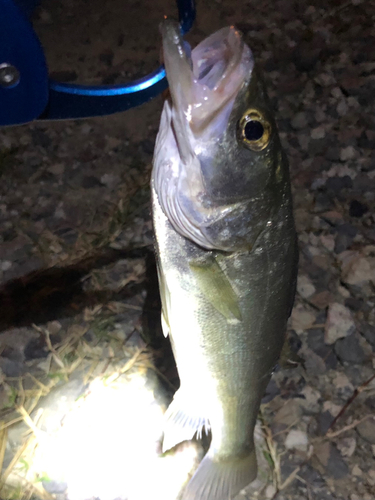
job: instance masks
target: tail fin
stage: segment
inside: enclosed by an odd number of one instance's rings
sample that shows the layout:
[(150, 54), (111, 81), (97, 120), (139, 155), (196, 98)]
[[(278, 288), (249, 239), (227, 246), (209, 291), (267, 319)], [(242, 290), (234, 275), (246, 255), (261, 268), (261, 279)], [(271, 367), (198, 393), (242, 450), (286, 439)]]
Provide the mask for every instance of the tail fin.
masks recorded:
[(192, 478), (186, 487), (181, 500), (231, 500), (246, 486), (252, 482), (256, 477), (257, 473), (257, 465), (255, 448), (249, 455), (243, 458), (224, 461), (214, 461), (211, 456), (206, 455)]

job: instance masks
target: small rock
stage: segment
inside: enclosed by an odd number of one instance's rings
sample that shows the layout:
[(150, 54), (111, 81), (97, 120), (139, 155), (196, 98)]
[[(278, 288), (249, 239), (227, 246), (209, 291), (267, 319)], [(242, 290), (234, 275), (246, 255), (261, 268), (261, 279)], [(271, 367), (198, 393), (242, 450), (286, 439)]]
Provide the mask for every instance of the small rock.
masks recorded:
[(341, 479), (348, 475), (349, 470), (347, 464), (342, 458), (340, 453), (336, 447), (332, 445), (330, 454), (326, 469), (329, 475), (336, 479)]
[(58, 163), (51, 165), (47, 170), (51, 173), (56, 176), (60, 176), (64, 173), (65, 167), (66, 166), (62, 163)]
[(299, 430), (291, 430), (286, 437), (285, 446), (288, 449), (295, 449), (306, 452), (308, 448), (309, 444), (308, 437), (306, 433), (306, 432)]
[(306, 114), (304, 112), (300, 112), (296, 114), (291, 121), (291, 126), (296, 130), (300, 130), (307, 127), (308, 126), (308, 122)]
[(66, 214), (63, 207), (61, 205), (57, 207), (53, 215), (56, 219), (66, 219)]
[(363, 309), (364, 305), (363, 300), (362, 300), (349, 296), (345, 301), (345, 306), (352, 310), (352, 311), (357, 312)]
[(320, 309), (326, 309), (329, 305), (335, 301), (335, 297), (327, 290), (325, 290), (321, 292), (316, 294), (312, 297), (310, 299), (310, 303), (314, 305)]
[(359, 330), (360, 332), (369, 344), (374, 348), (375, 348), (375, 327), (367, 323), (364, 322), (360, 324)]
[(300, 146), (303, 151), (307, 151), (309, 146), (310, 141), (310, 137), (307, 135), (303, 134), (299, 134), (298, 137), (298, 142)]
[(372, 469), (368, 471), (367, 476), (367, 481), (371, 486), (375, 486), (375, 469)]
[(361, 252), (352, 250), (348, 250), (342, 253), (339, 258), (341, 262), (342, 276), (343, 281), (350, 284), (361, 286), (367, 282), (372, 281), (375, 283), (375, 257), (373, 257), (375, 246), (371, 245), (362, 248)]
[(306, 299), (313, 295), (316, 291), (315, 287), (311, 281), (307, 276), (303, 275), (299, 275), (297, 281), (297, 290), (298, 292), (301, 296), (302, 297)]
[(107, 148), (111, 150), (117, 148), (122, 145), (123, 141), (115, 137), (107, 136), (106, 135)]
[(350, 293), (348, 289), (341, 285), (339, 285), (337, 289), (341, 296), (347, 299), (351, 297)]
[(302, 354), (304, 359), (304, 366), (308, 374), (312, 377), (325, 372), (326, 368), (324, 360), (312, 350), (304, 347)]
[(332, 191), (336, 194), (341, 192), (344, 189), (349, 189), (352, 187), (353, 183), (351, 178), (347, 175), (341, 176), (337, 176), (335, 175), (328, 178), (325, 183), (327, 190)]
[(39, 19), (45, 24), (49, 24), (53, 22), (52, 19), (50, 12), (49, 12), (45, 9), (41, 9), (39, 13)]
[(327, 368), (332, 369), (336, 369), (338, 361), (336, 355), (334, 354), (333, 347), (329, 346), (324, 343), (324, 333), (322, 329), (311, 329), (308, 331), (307, 342), (309, 347), (319, 356), (323, 359)]
[(344, 457), (351, 457), (354, 453), (356, 446), (356, 439), (353, 437), (346, 437), (344, 438), (343, 438), (337, 442), (337, 447), (341, 453)]
[(270, 382), (269, 382), (264, 395), (262, 399), (262, 404), (265, 404), (273, 400), (280, 392), (280, 390), (274, 379), (275, 378), (271, 378)]
[(352, 200), (350, 203), (349, 211), (349, 215), (352, 217), (360, 218), (361, 217), (366, 213), (368, 212), (368, 209), (367, 205), (363, 204), (360, 202), (356, 200)]
[(340, 157), (340, 150), (338, 147), (332, 146), (334, 147), (330, 147), (327, 149), (326, 156), (327, 160), (337, 162), (335, 161), (339, 161)]
[(273, 499), (275, 495), (277, 490), (276, 489), (274, 485), (270, 484), (269, 484), (266, 489), (264, 494), (266, 499)]
[(0, 261), (0, 269), (3, 271), (8, 271), (12, 266), (13, 265), (11, 261), (5, 260), (4, 261)]
[(307, 329), (312, 326), (315, 321), (315, 314), (310, 311), (305, 309), (305, 307), (301, 304), (297, 304), (297, 306), (293, 309), (291, 317), (291, 324), (292, 328), (298, 333), (302, 333)]
[(22, 375), (24, 373), (26, 368), (23, 363), (19, 361), (15, 361), (11, 359), (0, 357), (0, 368), (3, 373), (8, 377), (18, 377)]
[(321, 411), (317, 416), (318, 434), (324, 436), (327, 432), (331, 425), (333, 421), (333, 418), (330, 412), (326, 411)]
[(334, 376), (332, 382), (334, 386), (336, 392), (339, 397), (343, 398), (347, 398), (351, 396), (354, 390), (354, 388), (352, 384), (346, 374), (342, 372), (337, 372)]
[(311, 134), (311, 138), (314, 139), (323, 139), (325, 136), (325, 130), (323, 126), (319, 126), (319, 127), (312, 129)]
[(311, 71), (319, 61), (322, 52), (322, 48), (321, 44), (317, 40), (320, 35), (316, 35), (313, 40), (309, 41), (305, 40), (300, 41), (295, 48), (292, 54), (292, 59), (295, 66), (298, 71), (302, 72), (307, 71)]
[(320, 463), (321, 464), (325, 467), (327, 466), (330, 455), (330, 450), (331, 444), (328, 442), (320, 442), (322, 443), (315, 444), (314, 447), (314, 454), (317, 458)]
[(359, 466), (356, 463), (352, 469), (352, 475), (359, 477), (362, 476), (363, 473)]
[(47, 328), (50, 335), (55, 335), (61, 330), (62, 326), (60, 322), (56, 320), (55, 320), (47, 323)]
[(336, 254), (342, 253), (344, 251), (353, 243), (353, 240), (357, 233), (357, 228), (349, 224), (344, 223), (337, 228), (337, 233), (334, 250)]
[(323, 411), (326, 411), (330, 413), (332, 417), (336, 417), (341, 410), (342, 409), (341, 406), (337, 405), (331, 401), (329, 400), (323, 402)]
[(346, 115), (348, 111), (348, 106), (347, 102), (343, 99), (339, 101), (339, 102), (336, 109), (338, 115), (341, 116), (341, 117)]
[(348, 146), (346, 147), (341, 149), (340, 154), (340, 160), (344, 162), (345, 161), (351, 160), (357, 157), (357, 152), (353, 146)]
[(355, 331), (355, 326), (350, 310), (341, 304), (339, 303), (334, 303), (329, 306), (328, 310), (327, 319), (325, 326), (325, 337), (324, 339), (326, 344), (334, 344), (337, 340), (349, 335)]
[(370, 417), (372, 418), (368, 418), (359, 424), (356, 428), (356, 429), (359, 434), (363, 439), (371, 444), (375, 444), (375, 417)]
[(321, 235), (320, 238), (321, 242), (323, 245), (327, 250), (332, 252), (334, 250), (335, 244), (335, 240), (333, 235), (331, 234), (327, 235)]
[(287, 426), (295, 424), (301, 417), (302, 413), (300, 405), (298, 401), (294, 399), (290, 399), (279, 409), (275, 415), (274, 422), (279, 424), (283, 424)]
[(111, 174), (106, 173), (100, 178), (100, 182), (104, 185), (110, 189), (112, 189), (118, 186), (121, 180), (119, 175)]
[(316, 413), (320, 411), (320, 406), (319, 401), (321, 398), (321, 393), (312, 387), (307, 384), (300, 393), (305, 397), (301, 401), (301, 405), (307, 413)]
[(339, 359), (343, 362), (347, 362), (356, 364), (360, 364), (364, 362), (366, 357), (364, 352), (359, 342), (358, 336), (354, 333), (344, 338), (338, 340), (335, 344), (334, 348), (335, 352)]
[(49, 480), (51, 481), (43, 481), (43, 487), (48, 493), (52, 494), (56, 494), (63, 493), (67, 490), (68, 486), (67, 483), (53, 480)]

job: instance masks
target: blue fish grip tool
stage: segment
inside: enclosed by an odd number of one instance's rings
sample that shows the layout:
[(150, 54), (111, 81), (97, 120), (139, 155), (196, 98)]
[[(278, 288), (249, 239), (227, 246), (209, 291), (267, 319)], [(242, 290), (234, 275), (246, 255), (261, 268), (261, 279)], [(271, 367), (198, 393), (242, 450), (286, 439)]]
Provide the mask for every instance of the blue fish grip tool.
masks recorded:
[[(163, 91), (168, 86), (163, 65), (143, 78), (125, 84), (90, 86), (58, 82), (49, 78), (47, 66), (42, 46), (28, 18), (34, 7), (38, 4), (38, 0), (0, 0), (0, 126), (23, 124), (35, 120), (50, 120), (73, 119), (107, 115), (123, 111), (147, 102)], [(195, 19), (195, 0), (177, 0), (180, 26), (183, 34), (189, 31)]]

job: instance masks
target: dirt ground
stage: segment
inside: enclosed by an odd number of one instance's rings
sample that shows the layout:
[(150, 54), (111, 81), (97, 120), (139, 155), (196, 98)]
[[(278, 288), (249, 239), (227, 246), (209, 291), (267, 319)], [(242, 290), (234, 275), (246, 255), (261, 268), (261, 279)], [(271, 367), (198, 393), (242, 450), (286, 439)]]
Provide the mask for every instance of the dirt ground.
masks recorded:
[[(278, 367), (264, 397), (260, 417), (264, 463), (258, 482), (240, 494), (243, 499), (276, 500), (375, 500), (375, 103), (375, 1), (357, 0), (278, 1), (198, 0), (196, 24), (187, 38), (192, 46), (222, 26), (234, 23), (242, 32), (264, 74), (283, 143), (289, 157), (300, 251), (299, 277), (295, 305), (288, 328), (289, 349), (301, 359), (287, 367)], [(16, 487), (24, 437), (11, 429), (21, 421), (39, 437), (35, 409), (52, 390), (73, 381), (81, 369), (88, 381), (94, 374), (143, 370), (155, 372), (165, 399), (169, 399), (179, 383), (168, 343), (162, 337), (159, 318), (160, 310), (152, 245), (149, 183), (153, 150), (162, 106), (161, 95), (145, 105), (113, 116), (60, 122), (39, 122), (0, 130), (0, 367), (1, 371), (0, 408), (3, 471), (0, 483), (2, 498), (72, 498), (63, 490), (48, 488), (42, 476)], [(43, 0), (32, 21), (44, 47), (51, 75), (58, 80), (91, 84), (118, 83), (141, 77), (158, 65), (160, 50), (158, 25), (164, 14), (176, 15), (176, 5), (170, 0), (105, 0)]]

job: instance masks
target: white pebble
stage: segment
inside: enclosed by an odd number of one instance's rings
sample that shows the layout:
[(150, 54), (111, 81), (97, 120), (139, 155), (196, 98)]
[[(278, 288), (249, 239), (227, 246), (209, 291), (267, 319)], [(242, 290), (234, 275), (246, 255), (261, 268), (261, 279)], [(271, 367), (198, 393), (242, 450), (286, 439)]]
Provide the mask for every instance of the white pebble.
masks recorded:
[(297, 449), (303, 451), (307, 451), (308, 447), (308, 437), (306, 433), (306, 432), (299, 430), (291, 430), (288, 434), (285, 443), (285, 447), (288, 449)]
[(2, 271), (6, 271), (10, 269), (12, 266), (12, 262), (7, 260), (3, 260), (5, 261), (0, 261), (0, 267)]
[(337, 447), (342, 455), (342, 456), (347, 457), (351, 457), (354, 453), (356, 446), (356, 439), (353, 437), (345, 437), (343, 438), (337, 442)]
[(274, 485), (270, 484), (271, 485), (268, 485), (265, 491), (265, 498), (268, 499), (273, 499), (275, 495), (277, 490), (276, 489)]
[(339, 303), (334, 303), (329, 305), (326, 324), (325, 325), (325, 344), (331, 344), (335, 343), (339, 339), (345, 337), (349, 335), (355, 331), (355, 324), (352, 317), (350, 310), (343, 305)]
[(298, 277), (297, 284), (297, 290), (298, 292), (301, 296), (302, 297), (306, 299), (313, 295), (316, 291), (315, 287), (311, 281), (308, 277), (303, 275), (299, 275)]

